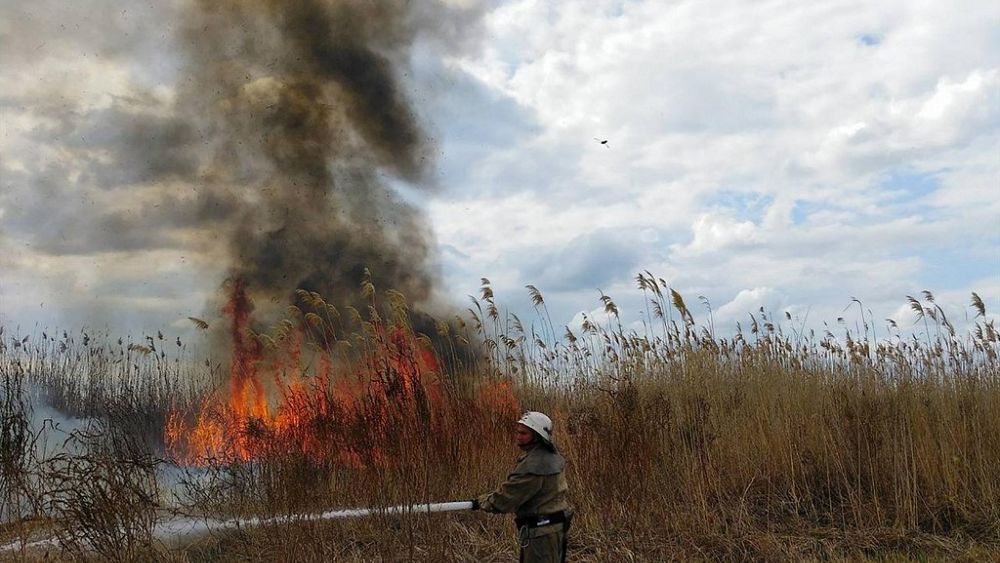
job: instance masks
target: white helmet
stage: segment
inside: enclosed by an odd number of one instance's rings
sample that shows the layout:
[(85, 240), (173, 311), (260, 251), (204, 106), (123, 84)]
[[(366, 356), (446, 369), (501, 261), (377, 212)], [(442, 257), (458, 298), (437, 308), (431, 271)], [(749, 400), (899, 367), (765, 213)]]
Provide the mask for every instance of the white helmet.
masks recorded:
[(553, 424), (551, 419), (543, 413), (534, 411), (527, 411), (522, 416), (518, 422), (534, 431), (548, 446), (553, 446)]

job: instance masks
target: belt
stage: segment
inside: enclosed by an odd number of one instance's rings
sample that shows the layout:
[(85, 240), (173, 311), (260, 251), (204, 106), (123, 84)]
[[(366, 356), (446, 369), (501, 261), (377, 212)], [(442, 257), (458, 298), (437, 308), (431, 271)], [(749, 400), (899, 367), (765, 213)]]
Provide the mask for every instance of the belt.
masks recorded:
[(545, 526), (552, 524), (568, 522), (568, 514), (564, 511), (545, 515), (533, 515), (515, 518), (515, 524), (518, 529), (523, 527), (534, 528)]

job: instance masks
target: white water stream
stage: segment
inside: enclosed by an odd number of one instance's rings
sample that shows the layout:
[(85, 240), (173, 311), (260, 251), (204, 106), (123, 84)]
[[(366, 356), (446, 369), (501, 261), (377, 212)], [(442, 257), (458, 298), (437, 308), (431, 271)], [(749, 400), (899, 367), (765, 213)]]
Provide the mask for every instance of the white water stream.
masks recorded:
[[(355, 508), (341, 509), (317, 513), (297, 514), (263, 518), (259, 517), (236, 519), (222, 519), (183, 517), (166, 518), (156, 523), (153, 534), (156, 539), (164, 541), (245, 527), (257, 527), (278, 524), (365, 517), (379, 515), (409, 515), (470, 510), (474, 507), (472, 501), (456, 501), (452, 502), (401, 505), (386, 507)], [(60, 546), (56, 538), (50, 537), (23, 543), (19, 540), (0, 546), (0, 552), (6, 552)]]

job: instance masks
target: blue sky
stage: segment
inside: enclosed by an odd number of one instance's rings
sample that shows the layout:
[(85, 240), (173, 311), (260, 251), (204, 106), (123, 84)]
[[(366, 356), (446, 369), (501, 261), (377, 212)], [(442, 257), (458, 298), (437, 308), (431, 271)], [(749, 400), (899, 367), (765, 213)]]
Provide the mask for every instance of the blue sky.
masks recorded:
[[(957, 319), (975, 290), (994, 314), (1000, 307), (1000, 132), (1000, 4), (980, 1), (941, 2), (686, 2), (514, 0), (471, 5), (482, 13), (461, 49), (429, 40), (416, 44), (404, 78), (410, 96), (436, 145), (436, 191), (402, 191), (429, 216), (445, 284), (441, 294), (462, 304), (487, 276), (501, 302), (530, 318), (526, 284), (535, 284), (546, 296), (556, 324), (571, 324), (599, 306), (598, 289), (614, 296), (628, 319), (636, 321), (643, 305), (633, 277), (648, 269), (694, 302), (703, 294), (713, 303), (717, 327), (732, 326), (760, 307), (832, 322), (856, 296), (880, 318), (908, 319), (905, 297), (929, 288)], [(39, 214), (41, 177), (73, 177), (74, 171), (43, 131), (50, 118), (39, 97), (74, 112), (99, 112), (142, 90), (152, 106), (170, 111), (179, 65), (163, 44), (144, 40), (143, 31), (156, 27), (168, 43), (175, 5), (90, 24), (97, 29), (66, 34), (65, 22), (89, 21), (84, 13), (53, 16), (61, 7), (0, 8), (0, 41), (18, 46), (0, 59), (0, 321), (185, 328), (184, 317), (201, 315), (221, 276), (214, 250), (182, 242), (153, 250), (68, 251), (84, 236), (67, 225), (86, 225), (88, 194), (79, 194), (78, 218)], [(67, 242), (58, 248), (38, 249), (33, 230), (64, 228)], [(118, 32), (131, 38), (122, 45), (107, 38)], [(125, 169), (115, 178), (134, 180)]]

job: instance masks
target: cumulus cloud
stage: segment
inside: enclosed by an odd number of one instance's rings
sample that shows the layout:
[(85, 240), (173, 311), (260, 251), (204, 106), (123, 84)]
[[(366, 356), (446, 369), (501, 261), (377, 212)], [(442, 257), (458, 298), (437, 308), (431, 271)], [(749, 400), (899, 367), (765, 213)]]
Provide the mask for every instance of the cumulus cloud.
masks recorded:
[(740, 221), (726, 214), (714, 213), (704, 213), (697, 218), (691, 227), (692, 239), (687, 245), (676, 244), (672, 247), (673, 255), (680, 257), (732, 250), (740, 246), (749, 246), (756, 242), (758, 231), (757, 225), (751, 221)]
[[(491, 185), (507, 185), (509, 191), (477, 212), (479, 199), (465, 195), (461, 204), (442, 204), (434, 222), (443, 241), (469, 251), (471, 262), (483, 255), (483, 272), (528, 262), (542, 236), (567, 247), (590, 231), (655, 232), (654, 243), (639, 246), (635, 263), (663, 272), (680, 291), (705, 296), (732, 309), (751, 306), (746, 293), (765, 287), (818, 314), (836, 317), (853, 295), (888, 314), (915, 288), (934, 287), (938, 256), (928, 249), (978, 248), (995, 260), (1000, 209), (995, 193), (998, 71), (989, 20), (1000, 15), (998, 8), (970, 2), (961, 8), (895, 3), (862, 6), (781, 4), (739, 6), (711, 2), (667, 5), (650, 2), (589, 2), (556, 8), (540, 1), (508, 2), (486, 15), (486, 31), (493, 38), (476, 57), (463, 57), (456, 65), (494, 91), (512, 98), (537, 125), (515, 151), (505, 151), (518, 170), (487, 169)], [(960, 295), (982, 284), (981, 269), (968, 257), (957, 258), (948, 280), (937, 280)], [(718, 205), (721, 194), (747, 194), (764, 203), (753, 211)], [(485, 224), (491, 222), (511, 227), (506, 237), (476, 237), (471, 226)], [(533, 183), (521, 180), (520, 170), (536, 168), (538, 160), (555, 163)], [(612, 275), (618, 287), (627, 288), (632, 271)], [(541, 274), (537, 269), (521, 268), (524, 283)], [(961, 311), (963, 299), (950, 304)]]
[[(965, 308), (970, 290), (978, 290), (988, 301), (1000, 295), (986, 264), (996, 264), (1000, 205), (996, 190), (1000, 79), (994, 29), (1000, 7), (989, 3), (775, 3), (734, 5), (720, 0), (691, 3), (603, 0), (556, 4), (537, 0), (482, 4), (467, 18), (446, 19), (438, 40), (457, 47), (441, 50), (418, 43), (402, 57), (414, 72), (400, 81), (424, 125), (438, 166), (431, 191), (412, 196), (428, 216), (452, 294), (474, 293), (483, 275), (514, 300), (528, 282), (545, 290), (557, 325), (593, 304), (595, 284), (617, 296), (625, 313), (636, 316), (642, 300), (621, 295), (633, 291), (635, 270), (649, 269), (683, 293), (721, 303), (719, 318), (743, 318), (739, 308), (788, 307), (815, 320), (834, 320), (854, 296), (885, 318), (895, 313), (906, 295), (932, 288), (957, 312)], [(15, 47), (0, 54), (0, 77), (9, 86), (0, 97), (7, 133), (0, 136), (0, 234), (23, 257), (44, 253), (81, 257), (96, 249), (122, 256), (142, 252), (219, 258), (191, 241), (247, 194), (236, 189), (203, 194), (145, 189), (206, 168), (200, 132), (172, 119), (180, 94), (173, 86), (184, 69), (162, 35), (138, 33), (178, 19), (175, 3), (131, 11), (85, 29), (59, 27), (92, 17), (73, 7), (64, 18), (40, 17), (56, 8), (4, 7), (0, 40)], [(130, 147), (162, 146), (154, 158), (131, 158)], [(63, 212), (46, 204), (64, 200)], [(177, 217), (204, 217), (186, 223)]]
[(549, 289), (557, 291), (571, 290), (579, 288), (598, 288), (618, 279), (621, 272), (631, 272), (640, 266), (639, 262), (640, 250), (637, 240), (624, 237), (612, 232), (599, 231), (586, 234), (557, 247), (543, 247), (525, 260), (522, 277)]
[(757, 314), (761, 311), (770, 315), (779, 315), (789, 311), (788, 304), (788, 297), (779, 291), (768, 287), (757, 287), (750, 289), (740, 290), (733, 299), (721, 306), (716, 313), (717, 321), (733, 323), (738, 321), (745, 325), (748, 318), (748, 313)]

